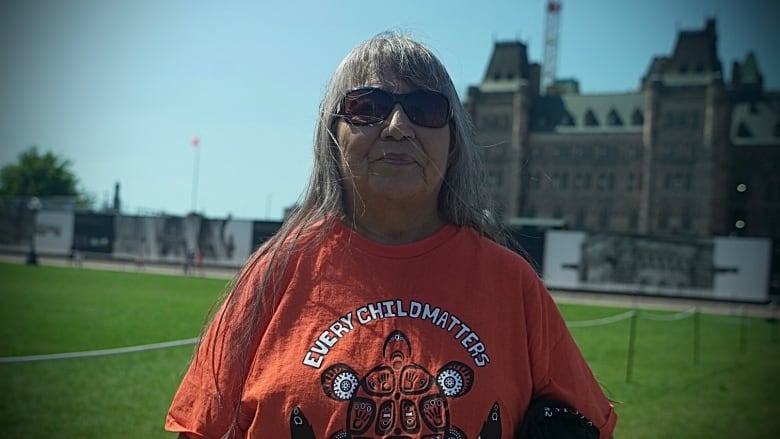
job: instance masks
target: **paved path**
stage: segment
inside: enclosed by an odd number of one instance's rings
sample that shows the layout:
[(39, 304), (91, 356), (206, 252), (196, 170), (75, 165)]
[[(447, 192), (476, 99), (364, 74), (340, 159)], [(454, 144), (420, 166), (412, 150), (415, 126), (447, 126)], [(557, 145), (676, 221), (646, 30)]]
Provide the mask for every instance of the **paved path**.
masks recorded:
[[(743, 315), (777, 320), (780, 315), (780, 307), (777, 303), (761, 304), (717, 301), (703, 299), (677, 298), (606, 293), (559, 291), (550, 291), (557, 303), (565, 303), (580, 304), (665, 311), (682, 311), (696, 309), (703, 313), (739, 316)], [(86, 260), (80, 265), (84, 269), (93, 269), (132, 272), (141, 272), (180, 276), (184, 275), (182, 265), (147, 264), (141, 267), (131, 261)], [(204, 267), (193, 275), (228, 280), (237, 275), (238, 267)], [(74, 266), (68, 258), (39, 257), (39, 263), (43, 265), (60, 266)], [(0, 262), (25, 263), (25, 255), (14, 255), (0, 254)]]
[[(42, 265), (68, 267), (128, 272), (141, 272), (167, 275), (184, 276), (183, 265), (177, 264), (147, 264), (140, 266), (132, 261), (100, 260), (85, 258), (80, 266), (75, 265), (70, 259), (62, 257), (44, 257), (38, 256), (38, 262)], [(207, 277), (227, 280), (232, 279), (238, 272), (238, 267), (204, 267), (192, 273), (193, 276)], [(26, 255), (18, 255), (0, 254), (0, 262), (17, 263), (25, 263)]]

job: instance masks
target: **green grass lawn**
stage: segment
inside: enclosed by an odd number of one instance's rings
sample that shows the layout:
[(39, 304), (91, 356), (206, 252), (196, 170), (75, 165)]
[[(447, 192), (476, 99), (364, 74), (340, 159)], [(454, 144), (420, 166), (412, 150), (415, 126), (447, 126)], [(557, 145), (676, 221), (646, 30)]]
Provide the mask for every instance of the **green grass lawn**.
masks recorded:
[[(674, 321), (656, 321), (648, 317), (674, 314), (640, 311), (636, 325), (633, 367), (629, 383), (627, 371), (631, 320), (595, 327), (575, 328), (571, 331), (610, 398), (614, 400), (619, 417), (615, 438), (757, 438), (780, 437), (780, 346), (777, 323), (759, 319), (732, 316), (700, 315), (698, 323), (698, 348), (694, 347), (695, 320), (693, 316)], [(626, 309), (593, 308), (563, 305), (562, 310), (567, 321), (598, 318), (619, 314)]]
[[(777, 325), (763, 320), (701, 314), (698, 320), (698, 361), (694, 364), (694, 317), (671, 321), (658, 321), (647, 318), (659, 313), (642, 312), (636, 322), (635, 355), (630, 383), (626, 382), (630, 319), (596, 327), (572, 328), (572, 332), (600, 381), (616, 404), (620, 418), (615, 438), (700, 438), (723, 437), (754, 438), (778, 437), (780, 422), (776, 409), (780, 406), (780, 345)], [(190, 338), (198, 335), (209, 310), (227, 284), (222, 280), (63, 268), (0, 264), (0, 356), (30, 355), (112, 348)], [(161, 430), (165, 412), (194, 348), (187, 346), (112, 356), (0, 365), (0, 436), (4, 438), (41, 438), (51, 436), (74, 438), (173, 438)], [(623, 313), (625, 309), (565, 305), (561, 307), (567, 321), (591, 320)]]
[[(224, 280), (50, 267), (0, 264), (0, 356), (17, 356), (114, 348), (198, 337), (210, 309), (227, 284)], [(162, 430), (165, 413), (193, 351), (193, 345), (174, 348), (112, 356), (16, 364), (0, 364), (0, 422), (3, 438), (42, 438), (46, 437), (85, 438), (173, 438)]]

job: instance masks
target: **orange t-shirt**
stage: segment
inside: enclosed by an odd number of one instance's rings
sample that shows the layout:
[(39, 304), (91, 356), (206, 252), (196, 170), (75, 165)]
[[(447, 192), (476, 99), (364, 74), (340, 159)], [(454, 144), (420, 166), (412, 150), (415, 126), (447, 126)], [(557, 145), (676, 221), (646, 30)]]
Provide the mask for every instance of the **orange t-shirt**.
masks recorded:
[[(308, 250), (295, 253), (282, 282), (282, 293), (268, 298), (271, 311), (257, 320), (258, 333), (255, 341), (240, 341), (228, 323), (208, 328), (203, 342), (173, 401), (166, 420), (166, 430), (187, 433), (193, 438), (220, 438), (231, 424), (239, 398), (240, 406), (235, 437), (309, 439), (386, 438), (494, 439), (515, 437), (531, 397), (559, 399), (578, 409), (600, 430), (602, 439), (612, 434), (617, 417), (579, 351), (555, 305), (536, 273), (520, 256), (466, 228), (447, 226), (428, 238), (408, 245), (386, 246), (369, 241), (336, 220), (326, 239)], [(240, 388), (240, 369), (229, 353), (238, 342), (256, 345), (242, 394)], [(239, 302), (248, 300), (252, 291), (242, 291)], [(232, 318), (250, 318), (244, 309)]]

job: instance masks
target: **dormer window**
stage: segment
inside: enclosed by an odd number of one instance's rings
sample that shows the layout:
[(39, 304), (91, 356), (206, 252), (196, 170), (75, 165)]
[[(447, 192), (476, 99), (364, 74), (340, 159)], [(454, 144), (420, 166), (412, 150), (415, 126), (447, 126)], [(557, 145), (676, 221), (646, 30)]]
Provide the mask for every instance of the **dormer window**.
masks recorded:
[(636, 125), (635, 126), (644, 124), (644, 119), (643, 114), (638, 108), (633, 111), (632, 116), (632, 125)]
[(747, 124), (745, 122), (741, 121), (738, 126), (736, 136), (742, 138), (748, 138), (752, 137), (752, 133), (749, 128)]
[(598, 126), (599, 124), (598, 120), (595, 115), (595, 113), (591, 110), (593, 109), (588, 109), (584, 117), (584, 125), (589, 126)]
[(574, 126), (575, 124), (574, 118), (572, 116), (568, 111), (564, 111), (563, 116), (562, 114), (560, 124), (564, 126)]
[(622, 120), (617, 112), (614, 108), (612, 108), (609, 113), (607, 119), (607, 124), (611, 126), (622, 126), (623, 124)]

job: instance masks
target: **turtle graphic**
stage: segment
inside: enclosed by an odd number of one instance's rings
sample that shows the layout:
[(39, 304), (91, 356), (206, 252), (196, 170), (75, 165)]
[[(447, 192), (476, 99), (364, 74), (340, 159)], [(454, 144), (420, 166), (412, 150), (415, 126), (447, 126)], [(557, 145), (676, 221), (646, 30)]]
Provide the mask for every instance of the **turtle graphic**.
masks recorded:
[(474, 378), (473, 370), (461, 362), (453, 361), (446, 364), (433, 376), (424, 366), (413, 362), (412, 347), (408, 338), (403, 332), (396, 330), (391, 333), (384, 342), (383, 353), (383, 362), (372, 369), (362, 377), (346, 364), (335, 364), (321, 374), (321, 382), (324, 393), (330, 398), (348, 403), (345, 429), (331, 435), (330, 439), (350, 438), (354, 439), (363, 438), (403, 439), (412, 437), (426, 439), (466, 439), (466, 435), (455, 426), (451, 425), (448, 400), (463, 396), (470, 391)]
[[(466, 395), (471, 390), (474, 379), (474, 370), (459, 361), (451, 361), (442, 366), (434, 376), (424, 366), (414, 362), (411, 343), (403, 332), (395, 330), (386, 338), (383, 348), (383, 362), (376, 366), (362, 377), (349, 365), (341, 363), (331, 366), (321, 374), (322, 391), (330, 398), (347, 404), (345, 427), (331, 434), (327, 439), (468, 439), (467, 435), (451, 423), (448, 400)], [(290, 419), (292, 439), (315, 439), (313, 429), (299, 407), (295, 407)], [(501, 423), (498, 403), (494, 403), (477, 439), (501, 439)]]

